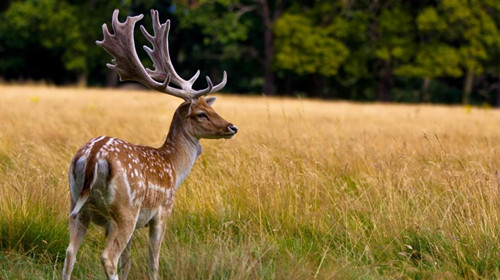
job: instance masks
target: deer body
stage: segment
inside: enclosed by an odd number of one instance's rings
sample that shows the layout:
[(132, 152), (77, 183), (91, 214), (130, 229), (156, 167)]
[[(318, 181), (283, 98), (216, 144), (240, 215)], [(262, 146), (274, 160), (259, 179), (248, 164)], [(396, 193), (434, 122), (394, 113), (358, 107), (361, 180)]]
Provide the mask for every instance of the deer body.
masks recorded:
[[(171, 133), (161, 148), (155, 148), (132, 144), (120, 139), (102, 136), (92, 139), (79, 150), (74, 157), (70, 166), (70, 181), (76, 182), (70, 186), (71, 195), (74, 201), (77, 201), (83, 187), (76, 184), (78, 176), (85, 176), (85, 172), (77, 173), (84, 170), (85, 166), (91, 169), (92, 176), (97, 173), (96, 183), (88, 190), (101, 195), (104, 200), (94, 207), (101, 212), (105, 211), (115, 200), (126, 199), (130, 205), (154, 210), (170, 201), (190, 170), (201, 151), (198, 140), (194, 144), (185, 139), (170, 139), (176, 133)], [(118, 192), (126, 197), (115, 197)], [(100, 209), (101, 205), (106, 209)], [(145, 223), (139, 223), (140, 227)], [(109, 182), (109, 186), (104, 183)]]
[[(151, 279), (157, 279), (160, 247), (166, 228), (166, 219), (172, 211), (176, 191), (189, 173), (196, 159), (201, 153), (200, 138), (231, 138), (237, 131), (236, 127), (219, 116), (211, 106), (215, 100), (214, 96), (206, 98), (203, 96), (226, 85), (226, 73), (222, 83), (214, 86), (207, 77), (208, 88), (204, 90), (194, 91), (191, 87), (198, 75), (187, 81), (180, 78), (171, 65), (167, 43), (169, 22), (160, 25), (157, 11), (152, 11), (155, 37), (143, 32), (156, 49), (148, 51), (157, 70), (144, 70), (137, 57), (133, 40), (134, 23), (143, 16), (128, 17), (124, 24), (118, 21), (118, 10), (113, 13), (113, 27), (115, 34), (111, 35), (104, 26), (104, 41), (97, 42), (115, 57), (115, 65), (107, 65), (119, 73), (121, 78), (136, 80), (156, 90), (181, 97), (185, 100), (177, 109), (172, 120), (169, 132), (163, 146), (156, 148), (132, 144), (120, 139), (104, 136), (93, 138), (79, 149), (71, 161), (69, 169), (70, 209), (69, 223), (70, 229), (70, 239), (63, 270), (63, 279), (70, 279), (76, 259), (76, 255), (90, 222), (105, 227), (107, 242), (101, 260), (108, 279), (117, 279), (118, 261), (121, 257), (121, 277), (126, 280), (130, 267), (130, 240), (135, 229), (149, 225), (149, 271)], [(181, 89), (168, 86), (171, 78)], [(155, 79), (165, 79), (162, 84)]]

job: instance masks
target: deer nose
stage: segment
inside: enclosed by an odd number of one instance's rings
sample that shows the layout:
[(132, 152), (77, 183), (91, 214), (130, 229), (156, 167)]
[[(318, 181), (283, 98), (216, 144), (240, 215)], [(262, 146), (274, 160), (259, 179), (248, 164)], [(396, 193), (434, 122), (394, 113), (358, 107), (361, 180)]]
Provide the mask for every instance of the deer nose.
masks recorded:
[(231, 123), (228, 127), (229, 130), (235, 134), (237, 133), (238, 129), (237, 127), (232, 124)]

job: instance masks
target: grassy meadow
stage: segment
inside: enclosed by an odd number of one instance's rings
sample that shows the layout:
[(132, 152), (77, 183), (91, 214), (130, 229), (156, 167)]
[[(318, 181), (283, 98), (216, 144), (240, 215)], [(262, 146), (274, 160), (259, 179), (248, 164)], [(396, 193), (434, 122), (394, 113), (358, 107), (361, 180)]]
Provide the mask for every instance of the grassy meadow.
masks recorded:
[[(203, 153), (177, 195), (173, 214), (170, 218), (161, 254), (160, 273), (162, 279), (441, 279), (494, 279), (500, 277), (500, 189), (498, 169), (500, 165), (500, 111), (491, 109), (422, 105), (364, 104), (283, 98), (247, 97), (218, 95), (214, 107), (221, 115), (239, 127), (239, 133), (231, 140), (202, 140)], [(5, 86), (0, 86), (0, 279), (59, 279), (68, 240), (67, 218), (69, 205), (67, 170), (70, 160), (79, 147), (94, 136), (107, 135), (146, 145), (159, 146), (163, 143), (173, 113), (181, 101), (173, 97), (146, 91), (61, 88), (42, 86)], [(104, 247), (103, 229), (92, 225), (79, 252), (74, 274), (74, 279), (105, 279), (99, 258)], [(131, 279), (147, 279), (147, 229), (137, 230), (133, 239)]]

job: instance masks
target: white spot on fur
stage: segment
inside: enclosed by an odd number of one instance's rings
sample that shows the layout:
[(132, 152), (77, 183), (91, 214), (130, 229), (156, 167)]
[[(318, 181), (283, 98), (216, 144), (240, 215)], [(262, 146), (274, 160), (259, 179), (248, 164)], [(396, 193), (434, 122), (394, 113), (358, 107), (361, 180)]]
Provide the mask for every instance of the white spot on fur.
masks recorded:
[(153, 191), (158, 191), (163, 193), (167, 193), (167, 190), (169, 189), (166, 189), (160, 186), (150, 183), (148, 185), (148, 189), (155, 190)]
[(136, 190), (134, 190), (131, 194), (131, 200), (134, 201), (135, 201), (136, 194), (137, 194)]
[(113, 143), (115, 139), (111, 137), (103, 146), (103, 148), (104, 148), (112, 144)]
[(145, 184), (144, 181), (140, 181), (139, 180), (138, 185), (141, 189), (144, 189), (145, 188)]
[(94, 138), (90, 140), (86, 149), (84, 153), (86, 157), (87, 156), (89, 155), (92, 148), (94, 144), (104, 139), (107, 136), (99, 136), (101, 137)]

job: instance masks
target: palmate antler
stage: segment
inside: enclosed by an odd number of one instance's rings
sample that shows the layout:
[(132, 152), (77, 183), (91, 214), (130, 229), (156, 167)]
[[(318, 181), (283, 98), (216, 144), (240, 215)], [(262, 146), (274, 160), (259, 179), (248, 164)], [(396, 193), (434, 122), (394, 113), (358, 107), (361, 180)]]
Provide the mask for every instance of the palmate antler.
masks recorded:
[[(128, 17), (124, 23), (119, 22), (118, 18), (119, 10), (114, 10), (112, 20), (112, 27), (114, 34), (110, 33), (105, 23), (102, 27), (104, 39), (95, 43), (103, 48), (114, 57), (112, 63), (108, 63), (107, 67), (115, 71), (119, 74), (121, 81), (130, 80), (137, 81), (154, 90), (182, 98), (185, 100), (196, 99), (201, 96), (220, 90), (224, 87), (227, 81), (227, 74), (224, 70), (223, 80), (218, 84), (214, 86), (208, 76), (206, 77), (208, 86), (204, 89), (200, 90), (191, 89), (193, 85), (200, 73), (199, 69), (191, 79), (185, 80), (178, 75), (173, 66), (169, 54), (168, 37), (170, 26), (170, 19), (162, 25), (159, 20), (158, 11), (151, 9), (152, 22), (153, 26), (154, 36), (150, 35), (142, 25), (140, 27), (143, 34), (152, 45), (154, 49), (144, 46), (144, 50), (148, 53), (153, 62), (154, 70), (144, 68), (138, 57), (135, 47), (134, 40), (134, 30), (136, 22), (142, 19), (143, 15)], [(170, 81), (181, 89), (169, 86)]]

